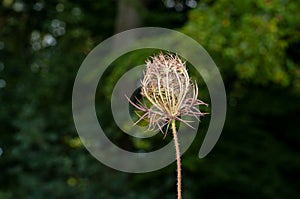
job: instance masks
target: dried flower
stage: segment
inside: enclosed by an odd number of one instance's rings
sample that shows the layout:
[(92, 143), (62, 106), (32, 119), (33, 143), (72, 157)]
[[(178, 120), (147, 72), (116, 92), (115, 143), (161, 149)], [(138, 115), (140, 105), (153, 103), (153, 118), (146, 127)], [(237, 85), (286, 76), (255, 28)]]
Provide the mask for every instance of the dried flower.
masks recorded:
[(193, 84), (188, 74), (185, 63), (176, 55), (169, 54), (165, 55), (161, 53), (159, 55), (151, 57), (151, 60), (146, 60), (146, 68), (144, 72), (144, 76), (141, 82), (141, 95), (148, 100), (150, 105), (137, 99), (138, 103), (136, 104), (131, 101), (127, 96), (127, 98), (131, 104), (143, 113), (135, 124), (136, 124), (142, 120), (149, 120), (149, 130), (159, 129), (163, 132), (162, 128), (167, 125), (165, 136), (170, 124), (172, 125), (172, 131), (174, 139), (177, 163), (177, 199), (182, 199), (181, 182), (181, 167), (179, 143), (175, 122), (177, 120), (193, 128), (189, 123), (192, 122), (181, 118), (181, 116), (193, 116), (198, 119), (206, 114), (199, 110), (199, 105), (208, 105), (197, 98), (198, 94), (198, 88), (196, 82)]
[(182, 119), (180, 116), (193, 116), (198, 119), (200, 115), (203, 116), (207, 113), (200, 112), (199, 105), (208, 105), (197, 98), (198, 94), (198, 88), (196, 82), (192, 83), (187, 71), (185, 62), (184, 62), (176, 55), (169, 54), (165, 55), (161, 53), (159, 55), (151, 57), (151, 59), (146, 61), (146, 68), (144, 72), (144, 76), (141, 82), (141, 95), (149, 101), (150, 105), (142, 102), (137, 99), (138, 103), (136, 104), (131, 101), (127, 98), (131, 104), (144, 114), (139, 115), (139, 119), (135, 124), (139, 123), (142, 120), (149, 120), (149, 130), (155, 130), (159, 129), (163, 132), (162, 128), (167, 125), (167, 131), (173, 119), (184, 123), (192, 128), (190, 121)]

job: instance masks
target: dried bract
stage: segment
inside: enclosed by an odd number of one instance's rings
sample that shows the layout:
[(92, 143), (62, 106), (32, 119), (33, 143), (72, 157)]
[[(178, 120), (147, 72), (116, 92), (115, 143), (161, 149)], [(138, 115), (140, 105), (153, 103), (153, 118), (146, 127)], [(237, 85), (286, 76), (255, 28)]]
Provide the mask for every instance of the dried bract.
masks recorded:
[(191, 127), (190, 121), (182, 119), (181, 116), (193, 116), (198, 119), (201, 116), (207, 114), (199, 111), (199, 105), (203, 105), (207, 106), (207, 104), (197, 98), (198, 96), (198, 88), (196, 82), (192, 83), (187, 71), (185, 62), (184, 62), (176, 55), (169, 54), (165, 55), (161, 53), (159, 55), (151, 57), (150, 59), (146, 61), (146, 68), (144, 72), (144, 76), (141, 82), (141, 95), (149, 101), (150, 105), (137, 100), (137, 104), (134, 103), (127, 98), (134, 107), (143, 112), (140, 116), (139, 120), (136, 123), (140, 122), (141, 120), (145, 120), (149, 121), (149, 130), (153, 130), (160, 129), (163, 133), (162, 128), (167, 125), (168, 128), (172, 120), (178, 120)]

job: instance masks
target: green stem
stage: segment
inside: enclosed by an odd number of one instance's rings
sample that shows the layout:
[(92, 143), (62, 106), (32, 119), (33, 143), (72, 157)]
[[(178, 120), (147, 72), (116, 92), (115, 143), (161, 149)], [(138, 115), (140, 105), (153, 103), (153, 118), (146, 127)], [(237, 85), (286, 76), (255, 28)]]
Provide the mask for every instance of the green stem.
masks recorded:
[(178, 195), (177, 199), (181, 199), (182, 198), (181, 189), (181, 167), (180, 152), (178, 138), (176, 129), (175, 120), (172, 120), (172, 129), (174, 140), (176, 153), (177, 165), (177, 197)]

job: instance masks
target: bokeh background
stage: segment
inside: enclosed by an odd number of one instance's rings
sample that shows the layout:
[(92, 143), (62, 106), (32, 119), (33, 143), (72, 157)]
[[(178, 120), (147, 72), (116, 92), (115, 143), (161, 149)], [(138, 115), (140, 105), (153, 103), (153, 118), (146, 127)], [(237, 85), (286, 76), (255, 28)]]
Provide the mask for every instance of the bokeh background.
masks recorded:
[[(159, 171), (141, 174), (124, 173), (107, 167), (92, 157), (81, 143), (73, 123), (71, 105), (72, 87), (78, 70), (83, 60), (92, 49), (103, 40), (123, 30), (145, 26), (157, 26), (181, 31), (199, 42), (209, 53), (219, 68), (225, 84), (228, 102), (227, 119), (220, 139), (213, 151), (203, 159), (198, 159), (198, 151), (209, 122), (209, 116), (203, 118), (196, 140), (182, 158), (183, 170), (183, 195), (185, 199), (191, 198), (298, 199), (300, 192), (300, 133), (299, 129), (300, 99), (300, 1), (288, 0), (246, 0), (242, 1), (224, 0), (105, 0), (98, 1), (59, 0), (0, 0), (0, 199), (21, 198), (100, 198), (125, 199), (176, 198), (176, 167), (174, 163)], [(128, 69), (144, 62), (146, 58), (154, 53), (155, 49), (130, 52), (114, 62), (99, 83), (96, 100), (99, 121), (110, 139), (119, 146), (132, 151), (150, 151), (161, 147), (172, 138), (170, 134), (165, 140), (161, 134), (149, 139), (133, 139), (121, 132), (114, 123), (110, 109), (110, 97), (114, 84)], [(199, 80), (200, 94), (204, 101), (209, 102), (209, 96), (200, 75), (189, 67), (192, 76)]]

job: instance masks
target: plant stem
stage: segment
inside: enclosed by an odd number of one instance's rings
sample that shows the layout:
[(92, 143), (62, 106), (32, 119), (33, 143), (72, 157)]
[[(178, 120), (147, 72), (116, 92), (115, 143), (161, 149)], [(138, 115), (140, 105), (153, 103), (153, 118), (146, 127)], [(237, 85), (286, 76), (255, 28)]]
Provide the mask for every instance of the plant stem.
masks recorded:
[(177, 197), (178, 195), (177, 199), (182, 199), (181, 188), (181, 167), (180, 152), (178, 138), (176, 129), (175, 120), (172, 120), (172, 129), (175, 145), (176, 154), (177, 164)]

